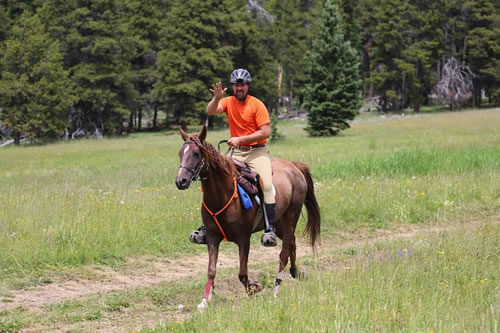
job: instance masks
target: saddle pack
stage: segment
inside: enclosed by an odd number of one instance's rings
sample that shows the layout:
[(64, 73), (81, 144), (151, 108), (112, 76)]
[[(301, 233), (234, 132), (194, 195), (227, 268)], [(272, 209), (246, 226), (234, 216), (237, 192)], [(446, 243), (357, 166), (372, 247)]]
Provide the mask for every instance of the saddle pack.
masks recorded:
[(260, 186), (259, 181), (259, 177), (258, 173), (250, 169), (245, 163), (235, 159), (232, 160), (236, 168), (238, 174), (237, 179), (238, 184), (245, 190), (250, 197), (254, 197), (258, 195)]

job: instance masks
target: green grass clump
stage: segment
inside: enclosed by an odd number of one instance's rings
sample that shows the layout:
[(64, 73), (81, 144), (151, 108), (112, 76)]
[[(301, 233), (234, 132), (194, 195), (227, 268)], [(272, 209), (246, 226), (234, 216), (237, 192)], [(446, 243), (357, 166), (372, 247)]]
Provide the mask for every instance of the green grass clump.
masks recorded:
[(320, 332), (335, 331), (362, 332), (369, 331), (452, 332), (497, 332), (499, 327), (500, 311), (498, 303), (500, 275), (498, 268), (500, 256), (500, 227), (496, 222), (402, 241), (387, 242), (355, 251), (351, 258), (330, 267), (319, 262), (320, 273), (311, 276), (304, 282), (295, 282), (284, 285), (277, 300), (273, 300), (270, 293), (258, 297), (245, 299), (238, 304), (216, 303), (204, 315), (197, 314), (185, 322), (169, 323), (144, 332), (179, 331), (183, 332), (200, 331), (229, 332)]

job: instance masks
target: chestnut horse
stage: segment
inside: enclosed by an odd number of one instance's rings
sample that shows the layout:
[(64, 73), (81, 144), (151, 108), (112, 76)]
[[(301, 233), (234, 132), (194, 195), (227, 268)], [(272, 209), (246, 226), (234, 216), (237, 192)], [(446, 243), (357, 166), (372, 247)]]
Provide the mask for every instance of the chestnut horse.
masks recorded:
[[(210, 301), (216, 272), (219, 244), (224, 239), (238, 244), (240, 262), (239, 279), (249, 294), (260, 291), (263, 287), (259, 282), (248, 280), (247, 264), (250, 246), (251, 233), (264, 229), (264, 218), (254, 200), (253, 209), (245, 210), (239, 199), (236, 188), (236, 171), (232, 159), (222, 154), (206, 140), (207, 131), (205, 125), (199, 134), (188, 135), (181, 128), (180, 132), (184, 142), (179, 152), (180, 165), (176, 179), (177, 188), (185, 191), (199, 176), (203, 192), (203, 204), (201, 208), (202, 220), (206, 228), (206, 238), (209, 255), (208, 276), (203, 301), (197, 306), (201, 310), (205, 309)], [(300, 273), (296, 266), (296, 244), (294, 235), (303, 204), (307, 208), (308, 217), (305, 232), (309, 237), (313, 250), (320, 234), (320, 211), (314, 192), (314, 184), (307, 164), (276, 158), (272, 158), (273, 182), (276, 192), (276, 219), (277, 235), (282, 241), (278, 273), (276, 277), (274, 294), (277, 295), (281, 282), (284, 277), (284, 269), (290, 257), (290, 274), (295, 278), (299, 277)]]

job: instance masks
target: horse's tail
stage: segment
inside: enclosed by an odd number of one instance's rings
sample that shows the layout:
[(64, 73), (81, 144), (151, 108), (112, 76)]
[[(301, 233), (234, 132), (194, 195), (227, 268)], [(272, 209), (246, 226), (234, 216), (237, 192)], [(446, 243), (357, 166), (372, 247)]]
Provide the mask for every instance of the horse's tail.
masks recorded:
[(307, 224), (304, 233), (308, 235), (310, 242), (312, 248), (315, 249), (315, 245), (317, 240), (319, 240), (320, 232), (320, 223), (321, 221), (320, 210), (314, 191), (314, 183), (309, 168), (306, 164), (299, 162), (294, 161), (293, 164), (301, 171), (304, 176), (306, 180), (307, 186), (307, 191), (305, 201), (304, 203), (306, 208), (308, 217), (307, 220)]

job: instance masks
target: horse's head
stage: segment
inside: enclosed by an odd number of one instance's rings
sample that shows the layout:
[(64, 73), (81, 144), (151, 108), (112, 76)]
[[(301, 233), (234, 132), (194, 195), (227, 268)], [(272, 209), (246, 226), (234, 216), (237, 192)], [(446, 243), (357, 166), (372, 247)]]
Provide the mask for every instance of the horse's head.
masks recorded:
[(206, 138), (207, 132), (205, 124), (199, 134), (190, 136), (180, 128), (180, 134), (184, 141), (183, 145), (179, 151), (180, 164), (178, 174), (175, 181), (178, 189), (183, 190), (189, 188), (190, 184), (198, 178), (202, 169), (205, 164), (203, 153), (198, 144), (203, 143)]

